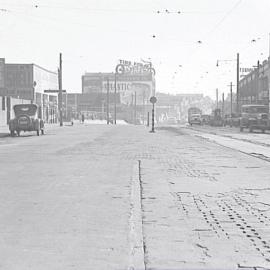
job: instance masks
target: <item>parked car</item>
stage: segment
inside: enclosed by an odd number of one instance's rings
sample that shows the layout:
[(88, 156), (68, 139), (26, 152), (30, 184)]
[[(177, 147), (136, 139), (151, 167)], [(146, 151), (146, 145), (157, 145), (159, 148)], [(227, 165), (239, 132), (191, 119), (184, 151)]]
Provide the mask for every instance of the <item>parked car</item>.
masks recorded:
[(209, 125), (210, 124), (210, 120), (211, 116), (206, 114), (205, 114), (201, 116), (202, 124), (205, 125)]
[(193, 126), (191, 125), (196, 124), (201, 125), (202, 123), (201, 114), (192, 114), (190, 115), (189, 116), (189, 120), (188, 120), (190, 125)]
[(231, 114), (225, 115), (224, 122), (224, 126), (237, 127), (239, 127), (240, 123), (240, 118), (237, 114), (233, 113), (230, 115)]
[(177, 120), (177, 118), (175, 117), (168, 117), (167, 121), (165, 122), (170, 125), (174, 125), (178, 123)]
[(248, 105), (243, 105), (241, 109), (240, 127), (240, 131), (243, 131), (246, 127), (251, 133), (254, 129), (258, 129), (265, 133), (265, 130), (269, 129), (269, 116), (268, 107), (265, 105), (260, 105), (250, 104)]
[(35, 131), (39, 137), (40, 133), (43, 135), (44, 133), (44, 122), (43, 120), (39, 118), (38, 111), (38, 105), (34, 104), (16, 104), (18, 105), (14, 105), (13, 110), (14, 110), (15, 118), (10, 120), (9, 123), (9, 128), (11, 136), (15, 136), (16, 133), (19, 137), (21, 131)]

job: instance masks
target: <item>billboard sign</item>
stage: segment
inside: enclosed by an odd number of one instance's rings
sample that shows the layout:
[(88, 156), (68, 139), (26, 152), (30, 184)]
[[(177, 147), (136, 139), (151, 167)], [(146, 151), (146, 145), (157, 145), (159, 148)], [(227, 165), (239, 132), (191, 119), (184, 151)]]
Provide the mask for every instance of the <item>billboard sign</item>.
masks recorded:
[(125, 60), (120, 60), (120, 62), (118, 66), (123, 66), (124, 68), (124, 73), (127, 74), (140, 74), (155, 73), (153, 68), (151, 62), (142, 63), (140, 62), (133, 62)]

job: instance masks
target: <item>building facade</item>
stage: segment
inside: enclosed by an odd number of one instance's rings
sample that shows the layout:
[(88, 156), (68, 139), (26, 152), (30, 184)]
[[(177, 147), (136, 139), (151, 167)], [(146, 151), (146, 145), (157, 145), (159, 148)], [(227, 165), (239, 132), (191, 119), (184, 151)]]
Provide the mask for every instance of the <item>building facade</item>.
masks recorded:
[(14, 64), (6, 63), (4, 58), (0, 58), (0, 96), (10, 97), (18, 99), (29, 100), (27, 101), (33, 102), (39, 105), (40, 113), (46, 122), (50, 122), (52, 123), (57, 121), (58, 108), (57, 101), (58, 99), (57, 94), (46, 94), (44, 90), (54, 89), (52, 90), (58, 89), (58, 73), (50, 71), (39, 66), (34, 64)]
[(155, 95), (155, 79), (153, 73), (147, 72), (149, 73), (134, 74), (128, 73), (120, 74), (116, 74), (116, 78), (114, 73), (85, 73), (82, 77), (82, 94), (93, 93), (106, 93), (108, 88), (110, 93), (115, 92), (115, 84), (116, 86), (116, 91), (120, 96), (120, 100), (121, 104), (128, 105), (132, 103), (132, 97), (136, 92), (137, 104), (141, 106), (144, 102), (149, 100), (152, 95)]
[(269, 93), (270, 73), (269, 60), (270, 59), (266, 60), (261, 64), (257, 65), (257, 67), (243, 78), (240, 80), (239, 85), (239, 104), (240, 106), (244, 104), (263, 104), (269, 106)]

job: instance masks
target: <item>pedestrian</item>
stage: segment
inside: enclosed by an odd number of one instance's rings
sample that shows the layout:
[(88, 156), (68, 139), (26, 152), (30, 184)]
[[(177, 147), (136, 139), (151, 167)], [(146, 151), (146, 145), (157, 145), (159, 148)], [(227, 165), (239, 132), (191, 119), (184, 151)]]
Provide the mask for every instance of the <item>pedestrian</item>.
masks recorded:
[(83, 124), (85, 119), (84, 114), (82, 114), (82, 122)]

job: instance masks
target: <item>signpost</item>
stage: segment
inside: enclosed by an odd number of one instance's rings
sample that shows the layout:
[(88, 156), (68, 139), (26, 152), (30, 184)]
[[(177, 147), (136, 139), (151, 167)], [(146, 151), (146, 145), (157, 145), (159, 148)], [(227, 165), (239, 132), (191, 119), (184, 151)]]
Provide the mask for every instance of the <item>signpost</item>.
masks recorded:
[(157, 98), (154, 96), (153, 95), (150, 99), (150, 101), (152, 104), (153, 105), (152, 110), (152, 128), (150, 132), (153, 133), (155, 132), (154, 125), (154, 108), (156, 101), (157, 103)]

